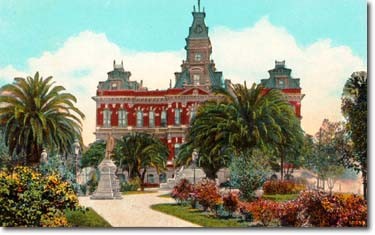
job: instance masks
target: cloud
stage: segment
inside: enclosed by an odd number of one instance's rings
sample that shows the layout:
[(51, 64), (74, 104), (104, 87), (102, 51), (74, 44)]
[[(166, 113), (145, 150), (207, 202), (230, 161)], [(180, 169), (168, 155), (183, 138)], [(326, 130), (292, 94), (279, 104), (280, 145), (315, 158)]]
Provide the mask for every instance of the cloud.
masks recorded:
[(244, 81), (260, 83), (260, 79), (269, 78), (268, 70), (274, 68), (274, 60), (286, 60), (286, 65), (293, 70), (292, 76), (301, 79), (302, 92), (306, 95), (302, 102), (302, 127), (307, 133), (315, 134), (319, 128), (324, 118), (328, 118), (332, 121), (338, 121), (342, 119), (340, 108), (341, 102), (341, 95), (343, 87), (346, 81), (354, 71), (366, 70), (366, 65), (360, 57), (354, 55), (351, 49), (346, 46), (333, 46), (329, 39), (319, 40), (305, 47), (299, 45), (294, 37), (283, 28), (272, 25), (267, 18), (263, 18), (252, 27), (237, 31), (226, 28), (216, 28), (211, 35), (214, 53), (214, 58), (219, 69), (224, 71), (226, 78), (232, 79), (232, 82), (242, 83)]
[(95, 140), (93, 133), (95, 130), (95, 111), (96, 107), (94, 102), (91, 97), (95, 96), (97, 86), (99, 81), (103, 81), (107, 79), (107, 73), (113, 69), (113, 60), (116, 60), (119, 64), (122, 59), (126, 70), (131, 71), (133, 80), (143, 80), (145, 85), (151, 89), (166, 89), (169, 85), (169, 79), (173, 79), (175, 70), (179, 68), (183, 55), (183, 51), (177, 52), (137, 52), (121, 48), (117, 45), (109, 41), (105, 34), (88, 31), (84, 31), (67, 39), (60, 49), (54, 52), (45, 52), (39, 57), (28, 59), (28, 68), (26, 72), (19, 71), (10, 65), (0, 69), (0, 77), (3, 84), (13, 81), (13, 77), (19, 76), (23, 77), (32, 75), (38, 70), (43, 77), (53, 76), (56, 83), (65, 87), (67, 91), (75, 95), (78, 101), (77, 107), (85, 113), (86, 117), (83, 123), (83, 136), (85, 144), (89, 144)]
[[(302, 103), (302, 127), (309, 133), (315, 133), (324, 118), (335, 120), (340, 120), (340, 97), (342, 88), (346, 80), (353, 71), (363, 70), (367, 67), (360, 58), (354, 55), (349, 47), (343, 46), (334, 47), (329, 40), (319, 40), (312, 44), (305, 47), (299, 45), (294, 37), (283, 28), (272, 25), (267, 18), (262, 18), (254, 26), (238, 31), (222, 27), (214, 28), (211, 34), (211, 39), (213, 46), (213, 59), (215, 60), (217, 69), (224, 72), (224, 76), (235, 82), (242, 82), (246, 80), (250, 82), (260, 82), (260, 79), (269, 77), (267, 71), (274, 67), (274, 60), (286, 60), (287, 66), (293, 70), (293, 77), (301, 77), (301, 85), (306, 96)], [(106, 80), (108, 71), (112, 70), (112, 65), (114, 58), (118, 63), (123, 60), (125, 69), (132, 72), (132, 80), (142, 81), (150, 89), (168, 89), (170, 78), (174, 83), (174, 72), (180, 71), (180, 65), (185, 56), (184, 51), (146, 52), (133, 51), (127, 48), (121, 48), (107, 38), (105, 34), (88, 31), (84, 31), (67, 39), (59, 50), (52, 52), (45, 52), (39, 57), (29, 59), (27, 72), (19, 71), (10, 65), (0, 69), (0, 81), (12, 82), (12, 77), (30, 75), (38, 71), (45, 77), (52, 75), (57, 83), (66, 87), (67, 91), (75, 95), (78, 99), (78, 106), (85, 114), (83, 137), (86, 145), (95, 140), (93, 133), (95, 129), (95, 103), (91, 98), (95, 93), (98, 82)]]

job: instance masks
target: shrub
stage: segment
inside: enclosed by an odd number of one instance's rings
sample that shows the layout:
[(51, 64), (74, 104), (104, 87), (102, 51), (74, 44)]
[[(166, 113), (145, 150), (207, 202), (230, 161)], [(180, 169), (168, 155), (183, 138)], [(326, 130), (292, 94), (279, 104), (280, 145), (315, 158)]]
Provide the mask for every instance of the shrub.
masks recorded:
[(266, 181), (263, 185), (263, 188), (264, 194), (270, 195), (281, 194), (296, 194), (306, 189), (305, 185), (301, 184), (294, 183), (293, 181), (283, 180), (285, 181), (277, 180), (268, 180), (270, 181)]
[(234, 188), (238, 188), (241, 192), (240, 197), (248, 201), (253, 199), (255, 190), (256, 190), (262, 186), (270, 172), (269, 163), (261, 152), (257, 150), (255, 150), (250, 153), (241, 155), (233, 158), (230, 168), (231, 176), (230, 176), (232, 184)]
[(191, 194), (192, 192), (193, 194), (193, 185), (186, 179), (181, 179), (177, 185), (174, 188), (171, 194), (172, 198), (174, 198), (177, 202), (179, 204), (183, 203), (187, 203), (190, 198)]
[(68, 226), (66, 218), (62, 212), (66, 209), (70, 209), (74, 210), (79, 208), (78, 203), (78, 199), (69, 183), (61, 180), (60, 176), (53, 174), (44, 176), (27, 167), (17, 167), (11, 172), (0, 172), (0, 216), (1, 226), (8, 227), (28, 227), (51, 226)]
[(265, 200), (260, 199), (252, 202), (242, 202), (241, 201), (240, 206), (242, 213), (246, 213), (250, 212), (255, 220), (258, 221), (262, 222), (263, 226), (268, 226), (272, 221), (279, 218), (278, 209), (279, 204), (277, 202), (266, 200)]
[(204, 211), (208, 210), (206, 209), (211, 209), (211, 211), (217, 211), (217, 207), (222, 204), (223, 204), (223, 200), (216, 185), (215, 181), (209, 180), (202, 180), (195, 186), (194, 191), (194, 193), (195, 197), (199, 204), (203, 207)]
[(127, 182), (122, 182), (120, 186), (120, 190), (121, 192), (132, 191), (137, 191), (140, 186), (141, 185), (140, 180), (139, 178), (135, 178), (133, 179), (132, 179)]
[(229, 214), (229, 216), (232, 216), (235, 211), (237, 211), (239, 205), (239, 201), (238, 194), (234, 193), (235, 192), (231, 192), (226, 195), (223, 196), (223, 204), (224, 208)]

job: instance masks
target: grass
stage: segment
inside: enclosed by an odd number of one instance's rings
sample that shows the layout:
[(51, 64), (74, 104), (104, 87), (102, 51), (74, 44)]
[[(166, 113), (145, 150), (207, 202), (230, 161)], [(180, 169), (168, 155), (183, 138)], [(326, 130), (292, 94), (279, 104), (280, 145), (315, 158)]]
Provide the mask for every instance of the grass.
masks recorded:
[(159, 192), (154, 190), (152, 191), (128, 191), (122, 192), (122, 195), (131, 195), (146, 194), (156, 193)]
[(76, 211), (66, 210), (65, 214), (69, 223), (74, 227), (112, 227), (108, 222), (99, 215), (91, 208), (87, 208), (87, 210), (83, 212), (84, 211)]
[(168, 193), (160, 195), (157, 197), (166, 198), (171, 198), (171, 193)]
[(265, 199), (274, 201), (279, 202), (288, 201), (293, 200), (298, 198), (299, 194), (276, 194), (274, 195), (263, 195), (262, 198)]
[(162, 212), (182, 219), (201, 226), (214, 228), (219, 227), (247, 227), (247, 223), (242, 222), (238, 219), (233, 218), (229, 219), (216, 218), (210, 215), (206, 214), (202, 211), (198, 209), (191, 209), (190, 206), (182, 206), (175, 204), (158, 204), (150, 206), (154, 210)]

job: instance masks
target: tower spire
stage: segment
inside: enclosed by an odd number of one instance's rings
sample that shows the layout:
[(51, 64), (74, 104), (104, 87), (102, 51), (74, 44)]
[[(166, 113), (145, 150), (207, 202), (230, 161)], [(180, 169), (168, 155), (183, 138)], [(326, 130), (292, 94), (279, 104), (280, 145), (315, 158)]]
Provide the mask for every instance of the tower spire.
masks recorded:
[(198, 0), (198, 12), (200, 12), (200, 0)]

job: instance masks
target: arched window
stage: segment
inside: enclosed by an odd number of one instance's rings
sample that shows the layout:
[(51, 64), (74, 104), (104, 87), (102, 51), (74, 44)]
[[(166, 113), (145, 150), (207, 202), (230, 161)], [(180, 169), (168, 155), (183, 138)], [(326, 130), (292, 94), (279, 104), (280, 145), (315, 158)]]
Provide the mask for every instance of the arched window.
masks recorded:
[(161, 127), (166, 127), (167, 125), (167, 113), (164, 109), (161, 113)]
[(137, 122), (136, 124), (138, 128), (143, 127), (143, 112), (141, 111), (137, 111)]
[(151, 128), (155, 127), (155, 115), (154, 111), (149, 111), (149, 127)]
[(111, 127), (111, 113), (112, 113), (109, 109), (105, 109), (103, 112), (103, 124), (105, 128), (107, 128)]
[(127, 127), (127, 114), (126, 110), (122, 109), (118, 111), (118, 123), (119, 127)]
[(175, 125), (181, 125), (181, 110), (179, 109), (175, 109)]

